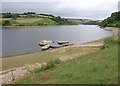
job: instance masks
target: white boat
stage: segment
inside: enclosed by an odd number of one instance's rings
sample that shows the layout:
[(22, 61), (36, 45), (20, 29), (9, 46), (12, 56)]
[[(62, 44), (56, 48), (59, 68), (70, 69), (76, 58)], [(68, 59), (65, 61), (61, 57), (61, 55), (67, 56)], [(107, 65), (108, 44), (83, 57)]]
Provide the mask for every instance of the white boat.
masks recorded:
[(39, 44), (40, 46), (44, 46), (48, 44), (47, 43), (41, 42)]
[(54, 43), (54, 41), (52, 40), (43, 40), (40, 42), (49, 43)]
[(46, 45), (40, 48), (42, 48), (42, 50), (46, 50), (49, 49), (50, 45), (48, 44)]
[(49, 43), (54, 43), (54, 41), (52, 41), (42, 40), (39, 44), (40, 46), (44, 46), (48, 44)]

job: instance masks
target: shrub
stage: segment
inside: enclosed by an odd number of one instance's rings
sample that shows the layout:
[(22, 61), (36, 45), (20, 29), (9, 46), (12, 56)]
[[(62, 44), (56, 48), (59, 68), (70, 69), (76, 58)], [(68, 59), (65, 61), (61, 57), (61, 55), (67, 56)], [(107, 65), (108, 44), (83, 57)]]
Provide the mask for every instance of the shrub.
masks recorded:
[(11, 26), (11, 24), (9, 20), (5, 20), (2, 25), (3, 26)]
[(110, 37), (106, 39), (105, 38), (104, 44), (113, 45), (111, 44), (116, 44), (118, 41), (111, 37)]
[(100, 49), (103, 49), (108, 48), (113, 45), (116, 44), (120, 43), (119, 42), (119, 40), (115, 40), (114, 38), (110, 37), (108, 38), (106, 38), (104, 42), (103, 47), (102, 45)]
[(104, 45), (99, 48), (102, 50), (109, 47), (105, 45)]
[(112, 13), (111, 16), (104, 20), (99, 24), (101, 27), (107, 27), (105, 26), (110, 27), (120, 27), (120, 12), (114, 12), (116, 13)]
[(45, 65), (44, 65), (41, 67), (37, 67), (31, 70), (28, 70), (29, 72), (34, 73), (38, 73), (42, 71), (50, 69), (54, 67), (61, 62), (60, 61), (59, 59), (54, 59), (56, 60), (53, 60), (49, 62)]
[(45, 65), (41, 67), (41, 70), (46, 70), (52, 68), (61, 62), (60, 61), (59, 59), (55, 59), (57, 60), (53, 60), (49, 62)]

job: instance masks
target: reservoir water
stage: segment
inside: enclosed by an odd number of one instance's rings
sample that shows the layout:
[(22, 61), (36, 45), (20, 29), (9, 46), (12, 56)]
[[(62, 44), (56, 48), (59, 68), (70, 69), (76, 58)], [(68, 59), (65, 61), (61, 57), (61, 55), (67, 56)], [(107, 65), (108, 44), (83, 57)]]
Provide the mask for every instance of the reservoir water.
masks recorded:
[(2, 57), (7, 56), (22, 54), (34, 52), (39, 51), (41, 51), (41, 47), (37, 44), (42, 40), (54, 40), (57, 44), (57, 41), (62, 41), (66, 40), (71, 42), (75, 44), (80, 44), (96, 40), (107, 37), (112, 35), (112, 32), (110, 31), (105, 30), (95, 25), (70, 25), (68, 26), (46, 26), (32, 27), (28, 27), (10, 28), (0, 28), (2, 32)]

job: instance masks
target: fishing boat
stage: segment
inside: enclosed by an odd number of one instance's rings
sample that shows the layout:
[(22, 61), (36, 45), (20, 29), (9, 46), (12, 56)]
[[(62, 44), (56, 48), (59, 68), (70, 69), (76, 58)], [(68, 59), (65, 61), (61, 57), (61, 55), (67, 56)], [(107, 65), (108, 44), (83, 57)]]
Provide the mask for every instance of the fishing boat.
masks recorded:
[(58, 44), (61, 45), (65, 44), (69, 44), (69, 41), (58, 41)]
[(47, 44), (47, 45), (40, 47), (43, 49), (41, 50), (45, 50), (49, 49), (50, 45), (51, 44)]

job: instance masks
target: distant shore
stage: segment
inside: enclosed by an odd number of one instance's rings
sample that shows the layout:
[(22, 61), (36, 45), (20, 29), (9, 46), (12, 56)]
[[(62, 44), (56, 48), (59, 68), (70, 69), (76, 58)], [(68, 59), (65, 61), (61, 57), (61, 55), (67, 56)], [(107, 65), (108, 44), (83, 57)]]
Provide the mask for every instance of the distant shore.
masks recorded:
[[(45, 27), (50, 26), (74, 26), (72, 25), (43, 25), (41, 26), (0, 26), (2, 28), (32, 28), (36, 27), (34, 28), (38, 27), (42, 27), (47, 26)], [(77, 24), (80, 25), (84, 25), (82, 24)]]

